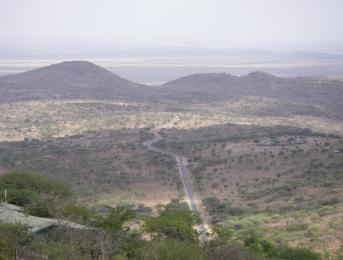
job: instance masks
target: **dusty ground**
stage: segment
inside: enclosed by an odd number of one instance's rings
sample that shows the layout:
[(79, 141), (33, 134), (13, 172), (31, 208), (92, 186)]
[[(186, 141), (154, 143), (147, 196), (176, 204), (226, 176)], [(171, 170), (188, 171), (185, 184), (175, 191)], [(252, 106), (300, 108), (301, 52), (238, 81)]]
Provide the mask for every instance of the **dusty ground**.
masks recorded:
[(176, 168), (176, 164), (171, 158), (149, 151), (142, 145), (142, 141), (149, 137), (148, 131), (143, 129), (126, 129), (124, 130), (108, 130), (88, 132), (70, 137), (49, 139), (40, 141), (36, 140), (27, 140), (19, 142), (7, 142), (0, 143), (0, 161), (1, 171), (17, 169), (31, 170), (60, 178), (71, 184), (82, 199), (89, 203), (101, 203), (109, 205), (120, 203), (126, 203), (143, 204), (151, 206), (158, 203), (167, 202), (174, 198), (179, 198), (179, 181)]
[(155, 104), (125, 103), (121, 102), (100, 100), (59, 100), (55, 101), (34, 101), (4, 104), (0, 104), (0, 142), (24, 140), (26, 138), (44, 139), (70, 136), (94, 130), (133, 128), (144, 128), (164, 125), (173, 122), (172, 127), (176, 129), (194, 129), (213, 125), (230, 123), (244, 125), (259, 125), (264, 126), (289, 125), (304, 128), (309, 128), (320, 132), (343, 135), (343, 126), (342, 122), (323, 117), (303, 116), (293, 116), (287, 117), (254, 115), (244, 112), (246, 107), (237, 107), (230, 103), (226, 104), (194, 104), (190, 106), (171, 103)]
[(152, 207), (160, 203), (166, 203), (175, 198), (182, 199), (182, 191), (175, 161), (170, 157), (149, 151), (142, 144), (149, 136), (148, 129), (157, 126), (165, 127), (162, 133), (164, 139), (158, 146), (185, 155), (189, 160), (189, 166), (201, 198), (207, 207), (203, 209), (213, 221), (234, 226), (235, 233), (250, 227), (259, 227), (275, 240), (302, 245), (309, 245), (322, 252), (327, 248), (331, 252), (336, 252), (341, 245), (342, 235), (343, 159), (343, 123), (323, 117), (305, 116), (262, 116), (254, 113), (253, 108), (266, 109), (273, 100), (258, 100), (249, 97), (248, 100), (219, 104), (193, 104), (189, 106), (169, 103), (163, 104), (144, 104), (94, 100), (38, 101), (0, 105), (0, 174), (15, 169), (33, 170), (60, 178), (70, 183), (82, 201), (92, 204), (116, 205), (121, 203), (142, 204)]
[(160, 142), (158, 146), (175, 151), (189, 157), (189, 165), (199, 192), (207, 206), (207, 211), (213, 221), (229, 225), (236, 233), (249, 228), (261, 228), (265, 234), (277, 241), (285, 241), (294, 245), (310, 246), (321, 252), (327, 251), (334, 254), (342, 247), (343, 229), (342, 201), (343, 195), (343, 139), (338, 136), (329, 136), (287, 127), (266, 128), (255, 126), (229, 125), (219, 125), (200, 129), (190, 130), (164, 129), (163, 134), (165, 141)]

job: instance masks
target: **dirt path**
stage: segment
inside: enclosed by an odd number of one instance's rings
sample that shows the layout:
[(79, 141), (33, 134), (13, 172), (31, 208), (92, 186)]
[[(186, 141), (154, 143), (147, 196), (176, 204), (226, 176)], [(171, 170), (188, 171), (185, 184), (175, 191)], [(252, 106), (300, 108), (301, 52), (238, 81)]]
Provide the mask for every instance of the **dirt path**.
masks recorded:
[(161, 153), (166, 154), (173, 157), (176, 161), (178, 165), (179, 170), (179, 174), (183, 185), (185, 194), (185, 198), (188, 204), (191, 211), (195, 213), (200, 215), (202, 222), (202, 223), (197, 226), (197, 230), (198, 230), (201, 241), (203, 242), (208, 240), (208, 235), (211, 231), (208, 225), (204, 222), (204, 218), (201, 215), (202, 215), (199, 209), (199, 202), (198, 197), (194, 191), (193, 184), (190, 173), (187, 167), (187, 158), (167, 151), (162, 150), (154, 146), (153, 144), (161, 140), (162, 138), (160, 134), (160, 128), (155, 128), (150, 131), (154, 136), (153, 138), (143, 143), (149, 149), (153, 151)]

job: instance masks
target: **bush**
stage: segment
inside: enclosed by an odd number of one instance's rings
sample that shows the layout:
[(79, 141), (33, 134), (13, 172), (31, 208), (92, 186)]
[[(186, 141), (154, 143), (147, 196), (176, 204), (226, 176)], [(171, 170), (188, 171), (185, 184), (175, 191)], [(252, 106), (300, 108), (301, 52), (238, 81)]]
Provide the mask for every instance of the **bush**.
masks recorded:
[(0, 259), (15, 259), (16, 257), (16, 252), (17, 248), (23, 245), (31, 239), (31, 238), (26, 232), (26, 227), (21, 225), (15, 225), (5, 224), (0, 222)]
[(33, 241), (35, 242), (30, 245), (30, 249), (34, 252), (37, 252), (38, 254), (46, 256), (46, 259), (88, 259), (85, 257), (81, 256), (79, 252), (76, 249), (71, 243), (51, 241), (47, 241), (43, 243), (37, 241)]
[(182, 207), (179, 207), (168, 205), (160, 214), (158, 217), (149, 218), (146, 220), (145, 227), (146, 231), (152, 233), (157, 238), (162, 238), (175, 239), (183, 241), (191, 241), (193, 242), (197, 241), (197, 233), (193, 227), (196, 223), (196, 219), (194, 215), (189, 210)]
[(251, 252), (242, 246), (236, 243), (237, 244), (229, 244), (216, 247), (208, 248), (207, 251), (207, 256), (209, 260), (253, 260), (257, 259)]
[(298, 247), (280, 246), (269, 240), (260, 236), (254, 231), (249, 231), (251, 232), (246, 233), (242, 240), (243, 240), (245, 246), (258, 255), (269, 258), (273, 259), (288, 260), (320, 260), (322, 256), (306, 248)]
[(214, 197), (208, 197), (204, 199), (204, 203), (206, 206), (207, 210), (213, 218), (212, 219), (213, 222), (218, 222), (224, 219), (228, 216), (241, 216), (250, 212), (254, 210), (252, 209), (242, 208), (232, 207), (229, 202), (222, 202), (218, 199)]
[(26, 208), (27, 213), (28, 213), (35, 216), (45, 217), (49, 217), (54, 215), (53, 206), (52, 208), (51, 203), (48, 202), (48, 200), (41, 198), (36, 198), (27, 205)]
[(278, 248), (276, 253), (275, 256), (281, 258), (279, 259), (292, 260), (300, 260), (298, 259), (305, 260), (320, 260), (321, 258), (319, 254), (315, 253), (310, 250), (306, 248), (296, 247), (287, 247), (283, 246), (285, 247), (280, 247)]
[(38, 193), (52, 194), (52, 195), (60, 197), (68, 197), (72, 195), (72, 193), (69, 186), (64, 183), (60, 181), (50, 177), (44, 176), (30, 172), (20, 171), (13, 171), (9, 173), (0, 177), (0, 189), (2, 190), (7, 189), (9, 193), (13, 190), (26, 190)]
[(6, 189), (7, 191), (7, 201), (10, 203), (20, 206), (24, 206), (29, 204), (39, 196), (36, 192), (26, 189)]
[(334, 198), (332, 198), (332, 199), (321, 202), (321, 205), (324, 206), (333, 206), (340, 203), (340, 199), (336, 197)]
[(110, 210), (108, 215), (102, 222), (100, 226), (103, 228), (108, 230), (114, 233), (121, 231), (124, 223), (125, 222), (135, 217), (135, 213), (131, 208), (123, 206), (119, 206), (119, 207), (108, 209)]
[(42, 217), (51, 217), (56, 215), (60, 216), (64, 204), (71, 198), (72, 194), (70, 187), (62, 182), (52, 178), (32, 173), (21, 171), (14, 171), (0, 177), (0, 194), (2, 201), (4, 198), (4, 190), (7, 190), (7, 202), (20, 206), (23, 206), (26, 212), (30, 214)]
[(139, 250), (139, 255), (138, 259), (147, 260), (176, 260), (174, 259), (181, 260), (202, 260), (206, 259), (205, 254), (202, 248), (197, 244), (190, 243), (177, 240), (164, 240), (160, 241), (153, 241), (149, 242), (146, 246)]
[(80, 222), (87, 223), (95, 221), (99, 219), (99, 216), (92, 210), (86, 207), (82, 206), (78, 206), (73, 203), (69, 203), (64, 207), (63, 212), (64, 216), (69, 217), (73, 220)]
[(308, 229), (308, 225), (304, 223), (294, 223), (296, 224), (291, 224), (286, 227), (286, 230), (289, 232), (291, 232), (304, 231)]
[(272, 242), (267, 239), (260, 236), (253, 231), (250, 231), (245, 234), (244, 235), (242, 239), (244, 243), (244, 245), (248, 248), (253, 252), (259, 255), (269, 256), (273, 255), (273, 254), (275, 250), (275, 246)]
[(325, 216), (333, 213), (337, 210), (336, 209), (334, 206), (324, 206), (319, 209), (317, 211), (320, 216)]

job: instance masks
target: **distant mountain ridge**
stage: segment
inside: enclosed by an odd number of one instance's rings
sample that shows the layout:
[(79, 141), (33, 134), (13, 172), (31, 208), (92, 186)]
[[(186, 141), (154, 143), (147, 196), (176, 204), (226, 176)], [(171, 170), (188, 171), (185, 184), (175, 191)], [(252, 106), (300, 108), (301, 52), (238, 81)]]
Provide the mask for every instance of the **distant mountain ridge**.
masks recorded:
[[(306, 111), (303, 111), (304, 105), (299, 111), (300, 114), (326, 114), (331, 116), (343, 118), (343, 82), (332, 80), (321, 80), (309, 78), (281, 78), (262, 72), (253, 72), (239, 77), (224, 73), (197, 74), (183, 77), (167, 83), (163, 85), (164, 91), (168, 93), (171, 98), (176, 99), (193, 100), (222, 101), (252, 96), (276, 99), (284, 104), (289, 102), (288, 108), (294, 103), (303, 104), (307, 106)], [(312, 112), (310, 106), (314, 107)], [(297, 111), (297, 109), (292, 110)]]
[(0, 102), (8, 102), (30, 100), (55, 99), (85, 98), (104, 99), (119, 99), (137, 95), (143, 95), (141, 85), (136, 83), (131, 82), (112, 73), (92, 63), (85, 61), (69, 61), (56, 64), (26, 72), (18, 74), (6, 76), (0, 78)]
[[(209, 73), (189, 75), (155, 87), (145, 85), (132, 82), (87, 61), (67, 61), (19, 74), (0, 77), (0, 103), (32, 100), (59, 99), (111, 99), (127, 101), (148, 102), (158, 102), (169, 101), (185, 103), (214, 102), (226, 101), (239, 98), (255, 96), (278, 100), (271, 111), (280, 111), (284, 108), (290, 109), (295, 103), (303, 105), (293, 109), (294, 113), (305, 114), (325, 114), (343, 119), (343, 82), (335, 80), (325, 80), (306, 78), (279, 78), (263, 72), (253, 72), (243, 76), (235, 76), (225, 73)], [(285, 106), (276, 108), (279, 102)], [(281, 115), (287, 114), (277, 112)]]
[[(186, 93), (215, 95), (213, 96), (219, 98), (224, 98), (250, 95), (254, 96), (275, 97), (279, 98), (283, 94), (285, 98), (289, 98), (301, 100), (302, 97), (308, 98), (313, 95), (324, 94), (320, 90), (328, 88), (333, 91), (342, 93), (343, 86), (340, 82), (332, 81), (323, 81), (313, 80), (309, 78), (279, 78), (263, 72), (256, 71), (240, 77), (225, 73), (218, 73), (198, 74), (186, 76), (167, 83), (162, 86), (165, 88)], [(328, 93), (330, 96), (335, 97), (334, 93)]]

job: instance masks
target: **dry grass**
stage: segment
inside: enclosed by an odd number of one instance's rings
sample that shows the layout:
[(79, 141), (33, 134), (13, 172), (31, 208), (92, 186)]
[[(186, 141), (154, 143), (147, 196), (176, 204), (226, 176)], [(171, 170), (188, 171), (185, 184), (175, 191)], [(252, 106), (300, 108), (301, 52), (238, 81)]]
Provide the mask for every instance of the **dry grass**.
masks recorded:
[(163, 202), (167, 202), (174, 198), (179, 198), (179, 181), (175, 163), (172, 158), (147, 150), (141, 143), (150, 136), (146, 129), (127, 129), (125, 130), (108, 130), (88, 132), (76, 136), (38, 141), (39, 140), (0, 143), (0, 163), (2, 171), (16, 169), (32, 170), (60, 178), (71, 184), (83, 201), (94, 204), (104, 202), (114, 205), (120, 203), (145, 204), (151, 206)]
[(265, 126), (286, 125), (312, 129), (316, 131), (342, 135), (343, 133), (343, 122), (327, 119), (323, 117), (305, 116), (293, 116), (289, 117), (249, 115), (242, 112), (242, 109), (233, 108), (234, 104), (229, 106), (226, 104), (197, 104), (190, 106), (180, 107), (176, 104), (158, 104), (152, 105), (136, 103), (127, 103), (111, 101), (97, 100), (60, 100), (58, 101), (35, 101), (5, 104), (0, 104), (0, 142), (9, 141), (19, 141), (27, 138), (44, 139), (49, 138), (70, 136), (92, 130), (132, 128), (141, 128), (159, 126), (164, 125), (174, 120), (173, 128), (180, 129), (193, 129), (212, 125), (229, 123), (245, 125), (251, 125), (253, 124)]
[[(342, 209), (343, 187), (343, 139), (337, 136), (327, 136), (286, 127), (270, 128), (264, 128), (252, 126), (222, 125), (193, 130), (164, 129), (163, 134), (166, 141), (160, 142), (160, 146), (184, 155), (188, 157), (190, 170), (193, 175), (199, 193), (208, 207), (208, 212), (214, 221), (228, 222), (230, 227), (237, 226), (237, 234), (243, 229), (254, 228), (264, 230), (265, 234), (276, 241), (281, 241), (295, 245), (312, 247), (321, 252), (329, 251), (333, 255), (340, 249), (343, 233)], [(206, 199), (212, 197), (220, 200), (216, 204)], [(301, 228), (304, 223), (304, 230), (292, 230), (292, 226)], [(269, 221), (259, 220), (261, 213)], [(257, 223), (249, 225), (250, 221), (256, 218)], [(271, 213), (278, 217), (272, 218)]]
[[(16, 169), (32, 170), (61, 178), (70, 183), (82, 201), (95, 205), (100, 204), (115, 205), (123, 203), (142, 204), (150, 207), (182, 197), (181, 186), (174, 159), (148, 150), (141, 144), (149, 137), (148, 128), (158, 126), (167, 128), (162, 131), (164, 140), (158, 145), (184, 155), (189, 159), (189, 166), (201, 198), (214, 197), (233, 212), (254, 217), (259, 214), (279, 213), (280, 217), (263, 222), (267, 229), (278, 231), (266, 233), (273, 238), (300, 245), (309, 245), (323, 252), (326, 246), (330, 252), (336, 252), (343, 233), (340, 200), (343, 196), (342, 164), (343, 160), (343, 143), (341, 138), (330, 134), (343, 135), (343, 122), (324, 117), (305, 115), (290, 116), (260, 115), (254, 112), (254, 107), (259, 110), (268, 109), (275, 101), (265, 98), (249, 97), (230, 103), (181, 105), (172, 103), (152, 104), (126, 103), (102, 100), (36, 101), (0, 105), (0, 174)], [(288, 225), (300, 224), (299, 213), (307, 225), (307, 229), (297, 233), (289, 230)], [(316, 209), (332, 203), (335, 209), (323, 215)], [(227, 211), (222, 221), (234, 221)], [(314, 134), (306, 130), (293, 127), (308, 128), (323, 134)], [(211, 212), (210, 218), (218, 217), (216, 212)]]

